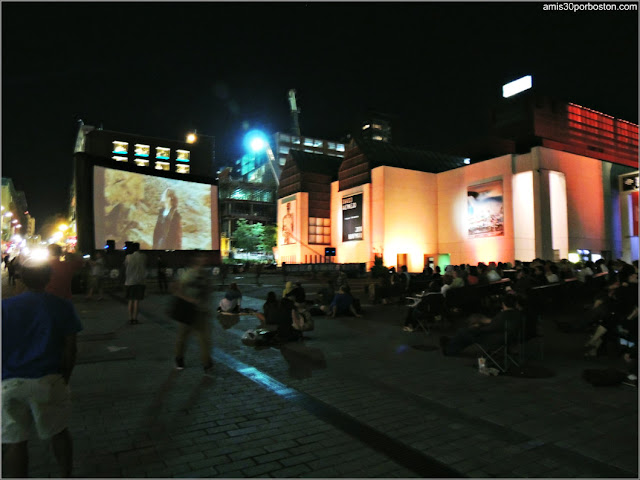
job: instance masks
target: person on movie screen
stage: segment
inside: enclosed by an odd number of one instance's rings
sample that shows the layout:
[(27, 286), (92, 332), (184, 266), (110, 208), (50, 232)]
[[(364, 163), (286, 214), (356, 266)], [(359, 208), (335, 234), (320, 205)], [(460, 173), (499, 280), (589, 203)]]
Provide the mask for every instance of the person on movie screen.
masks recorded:
[(163, 206), (159, 211), (153, 237), (153, 249), (160, 250), (182, 250), (182, 229), (181, 216), (178, 210), (178, 197), (173, 189), (168, 188), (162, 193), (161, 200)]

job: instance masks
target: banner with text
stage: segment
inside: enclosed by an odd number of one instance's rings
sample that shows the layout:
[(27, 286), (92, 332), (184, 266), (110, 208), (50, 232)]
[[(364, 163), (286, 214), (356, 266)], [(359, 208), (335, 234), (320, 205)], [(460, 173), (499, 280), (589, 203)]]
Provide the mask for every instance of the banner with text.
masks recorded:
[(359, 193), (351, 196), (343, 197), (342, 202), (343, 232), (343, 242), (363, 239), (362, 224), (362, 208), (363, 194)]

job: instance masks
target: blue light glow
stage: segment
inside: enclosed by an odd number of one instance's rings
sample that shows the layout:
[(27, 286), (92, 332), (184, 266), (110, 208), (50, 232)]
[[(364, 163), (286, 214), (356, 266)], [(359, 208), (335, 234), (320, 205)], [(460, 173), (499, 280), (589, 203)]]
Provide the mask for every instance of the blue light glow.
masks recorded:
[(262, 131), (258, 130), (250, 130), (245, 136), (243, 142), (244, 147), (246, 150), (250, 150), (254, 152), (259, 152), (265, 150), (268, 144), (269, 144), (267, 136)]

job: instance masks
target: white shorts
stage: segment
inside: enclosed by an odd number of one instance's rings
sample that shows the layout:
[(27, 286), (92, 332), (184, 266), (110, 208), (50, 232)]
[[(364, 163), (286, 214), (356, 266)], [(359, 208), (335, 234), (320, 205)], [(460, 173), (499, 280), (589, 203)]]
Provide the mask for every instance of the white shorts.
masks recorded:
[(52, 374), (37, 379), (21, 378), (15, 378), (2, 381), (2, 443), (15, 443), (26, 441), (29, 436), (31, 425), (35, 423), (36, 430), (40, 439), (48, 439), (66, 429), (70, 420), (71, 408), (70, 389), (60, 374)]

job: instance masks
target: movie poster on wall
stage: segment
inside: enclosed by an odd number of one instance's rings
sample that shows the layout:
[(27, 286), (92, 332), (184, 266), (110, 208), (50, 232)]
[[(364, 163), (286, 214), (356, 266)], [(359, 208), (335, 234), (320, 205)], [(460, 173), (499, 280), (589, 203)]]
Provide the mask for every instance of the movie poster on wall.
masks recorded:
[(283, 203), (284, 213), (282, 217), (281, 230), (281, 245), (296, 244), (297, 240), (295, 234), (296, 218), (295, 220), (296, 203), (295, 199)]
[(363, 194), (359, 193), (354, 195), (343, 197), (342, 202), (343, 232), (343, 242), (349, 241), (362, 240), (363, 238), (362, 225), (362, 204)]
[(467, 217), (468, 225), (468, 238), (478, 238), (504, 235), (504, 220), (503, 189), (502, 180), (498, 180), (468, 187), (468, 213)]

